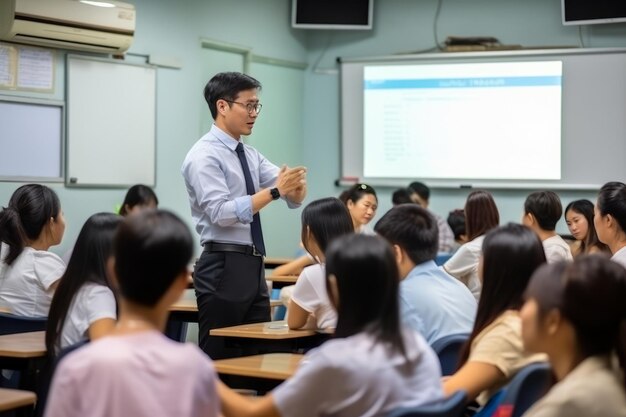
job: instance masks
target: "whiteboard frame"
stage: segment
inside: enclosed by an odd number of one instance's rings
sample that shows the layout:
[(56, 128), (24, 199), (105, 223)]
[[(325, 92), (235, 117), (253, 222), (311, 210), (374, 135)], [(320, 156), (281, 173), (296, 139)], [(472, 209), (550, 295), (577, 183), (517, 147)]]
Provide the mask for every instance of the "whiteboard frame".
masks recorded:
[(65, 178), (66, 146), (66, 109), (64, 101), (56, 100), (50, 100), (16, 96), (0, 95), (0, 101), (10, 103), (26, 104), (41, 105), (51, 107), (58, 107), (61, 111), (61, 116), (60, 125), (61, 129), (60, 136), (60, 177), (31, 176), (0, 176), (0, 182), (26, 182), (49, 183), (63, 183)]
[[(111, 59), (80, 55), (68, 54), (66, 57), (66, 71), (65, 75), (66, 99), (68, 109), (65, 114), (66, 114), (67, 131), (66, 138), (67, 143), (66, 148), (66, 153), (65, 186), (69, 188), (126, 188), (140, 182), (151, 187), (155, 187), (157, 179), (157, 125), (156, 110), (158, 97), (157, 96), (157, 78), (158, 74), (157, 67), (158, 66), (138, 63), (133, 63)], [(153, 126), (154, 136), (152, 139), (153, 154), (154, 159), (152, 162), (153, 168), (150, 181), (142, 180), (132, 180), (125, 182), (112, 183), (110, 182), (75, 182), (71, 170), (71, 157), (70, 153), (71, 149), (70, 115), (71, 111), (70, 92), (71, 87), (70, 72), (70, 60), (79, 60), (119, 65), (145, 68), (154, 70), (154, 91)]]

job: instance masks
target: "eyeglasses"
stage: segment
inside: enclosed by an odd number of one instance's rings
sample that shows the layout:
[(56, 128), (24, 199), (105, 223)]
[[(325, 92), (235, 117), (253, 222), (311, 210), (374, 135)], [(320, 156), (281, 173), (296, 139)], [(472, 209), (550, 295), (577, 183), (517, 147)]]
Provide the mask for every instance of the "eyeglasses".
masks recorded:
[(246, 107), (248, 114), (252, 114), (254, 110), (258, 116), (262, 108), (262, 104), (257, 102), (258, 103), (245, 103), (224, 99), (223, 98), (224, 101), (241, 105), (245, 107)]

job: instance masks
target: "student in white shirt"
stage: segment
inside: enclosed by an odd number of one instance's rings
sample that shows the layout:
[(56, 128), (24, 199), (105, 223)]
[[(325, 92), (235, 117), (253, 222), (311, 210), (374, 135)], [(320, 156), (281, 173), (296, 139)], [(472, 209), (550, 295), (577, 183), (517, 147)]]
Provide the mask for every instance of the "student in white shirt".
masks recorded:
[(563, 211), (560, 199), (557, 194), (551, 191), (539, 191), (534, 192), (527, 196), (524, 205), (524, 214), (522, 219), (522, 223), (530, 228), (538, 235), (542, 242), (546, 255), (547, 262), (551, 263), (563, 260), (574, 260), (569, 246), (555, 231), (557, 223), (561, 217)]
[(594, 225), (594, 204), (590, 201), (585, 199), (581, 199), (570, 202), (566, 207), (565, 212), (565, 218), (568, 229), (577, 242), (572, 248), (572, 255), (575, 257), (581, 255), (596, 253), (610, 253), (609, 249), (606, 244), (600, 242)]
[(287, 320), (290, 329), (307, 328), (332, 329), (336, 324), (336, 313), (328, 297), (325, 279), (325, 258), (324, 254), (330, 242), (341, 235), (354, 233), (352, 221), (346, 207), (339, 199), (331, 197), (314, 201), (307, 205), (302, 212), (302, 224), (301, 239), (305, 249), (317, 263), (303, 269), (294, 287), (289, 305)]
[(486, 191), (477, 190), (470, 193), (467, 198), (464, 210), (465, 214), (465, 225), (468, 242), (461, 246), (449, 260), (444, 265), (444, 269), (451, 275), (463, 282), (469, 289), (477, 300), (479, 300), (481, 291), (481, 284), (478, 275), (478, 265), (482, 250), (482, 245), (485, 234), (499, 225), (499, 212), (492, 195)]
[(458, 371), (443, 383), (446, 394), (451, 394), (458, 390), (465, 390), (470, 401), (476, 399), (481, 406), (485, 404), (491, 396), (510, 381), (521, 368), (532, 362), (546, 360), (543, 355), (531, 355), (524, 352), (521, 336), (521, 323), (519, 311), (523, 304), (523, 295), (530, 278), (536, 269), (545, 262), (545, 254), (540, 241), (536, 234), (522, 225), (511, 223), (493, 230), (486, 235), (483, 244), (483, 253), (479, 270), (483, 285), (473, 330), (461, 356), (461, 365)]
[(117, 306), (115, 297), (107, 277), (106, 264), (112, 252), (113, 235), (122, 218), (112, 213), (99, 213), (91, 216), (82, 227), (66, 270), (60, 280), (51, 304), (47, 325), (46, 340), (47, 351), (53, 355), (61, 349), (87, 339), (94, 340), (107, 334), (113, 329), (117, 315)]
[(626, 267), (626, 184), (619, 182), (609, 182), (602, 187), (599, 192), (595, 209), (594, 224), (598, 235), (598, 239), (609, 247), (612, 254), (612, 260)]
[(58, 197), (52, 189), (38, 184), (28, 184), (20, 187), (14, 192), (7, 206), (0, 213), (0, 306), (7, 308), (14, 314), (20, 316), (39, 317), (47, 315), (53, 293), (57, 283), (66, 268), (60, 257), (48, 251), (51, 246), (57, 245), (61, 242), (65, 229), (65, 221)]
[(218, 388), (222, 403), (222, 412), (227, 417), (265, 416), (284, 417), (343, 416), (347, 417), (368, 416), (384, 416), (397, 407), (417, 406), (439, 400), (443, 397), (438, 359), (423, 337), (400, 324), (398, 297), (399, 274), (391, 247), (381, 238), (356, 234), (341, 237), (332, 242), (326, 254), (326, 279), (329, 296), (338, 313), (338, 321), (334, 338), (306, 354), (295, 374), (265, 397), (253, 401), (239, 395), (220, 382)]
[(597, 254), (578, 257), (573, 263), (562, 262), (541, 267), (533, 276), (526, 292), (527, 301), (521, 311), (523, 343), (526, 349), (535, 352), (546, 352), (558, 383), (525, 413), (524, 417), (559, 417), (582, 416), (626, 417), (626, 383), (624, 375), (626, 360), (626, 338), (624, 332), (626, 324), (626, 310), (623, 305), (626, 294), (626, 270), (602, 256)]

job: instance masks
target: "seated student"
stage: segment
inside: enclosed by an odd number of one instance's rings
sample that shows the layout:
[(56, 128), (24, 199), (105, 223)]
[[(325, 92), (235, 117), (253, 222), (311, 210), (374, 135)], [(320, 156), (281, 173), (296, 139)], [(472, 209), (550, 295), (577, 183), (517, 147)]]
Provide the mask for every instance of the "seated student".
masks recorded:
[(0, 306), (7, 308), (15, 315), (34, 317), (47, 316), (51, 300), (58, 281), (65, 270), (65, 264), (57, 255), (48, 251), (51, 246), (57, 245), (61, 242), (65, 229), (65, 221), (57, 195), (51, 188), (37, 184), (28, 184), (20, 187), (14, 192), (7, 206), (0, 213)]
[(116, 299), (107, 278), (106, 263), (111, 255), (113, 235), (121, 220), (120, 216), (109, 213), (99, 213), (91, 216), (82, 227), (66, 270), (60, 280), (51, 303), (47, 324), (46, 339), (47, 351), (52, 355), (67, 347), (86, 339), (94, 340), (107, 334), (114, 328), (117, 315)]
[(624, 306), (626, 295), (626, 270), (598, 254), (578, 257), (572, 264), (563, 262), (541, 267), (533, 276), (526, 292), (527, 300), (521, 311), (523, 340), (526, 350), (547, 353), (558, 383), (525, 413), (524, 417), (558, 417), (583, 416), (626, 417), (626, 385), (624, 377), (626, 362), (626, 339), (624, 332), (626, 316)]
[(470, 401), (476, 399), (480, 406), (484, 405), (491, 396), (511, 380), (518, 371), (529, 363), (546, 360), (544, 355), (530, 355), (525, 352), (522, 345), (519, 310), (523, 303), (523, 294), (529, 280), (535, 269), (545, 262), (545, 254), (538, 236), (525, 226), (511, 223), (488, 232), (483, 242), (482, 266), (480, 269), (483, 285), (473, 330), (463, 352), (460, 369), (444, 382), (444, 390), (447, 395), (459, 390), (466, 390)]
[(146, 208), (157, 208), (159, 203), (157, 196), (151, 188), (140, 183), (129, 188), (121, 206), (119, 214), (125, 216)]
[(458, 251), (445, 263), (443, 267), (447, 272), (461, 281), (468, 287), (477, 301), (480, 297), (481, 291), (481, 284), (478, 275), (478, 268), (479, 260), (482, 250), (482, 245), (485, 234), (499, 225), (499, 213), (493, 197), (489, 192), (477, 190), (470, 193), (467, 198), (464, 211), (466, 220), (465, 224), (468, 242), (460, 247)]
[(420, 335), (401, 326), (398, 311), (398, 272), (392, 251), (388, 244), (378, 237), (353, 234), (334, 239), (326, 254), (326, 280), (329, 296), (339, 316), (334, 338), (306, 354), (294, 376), (284, 382), (271, 393), (255, 401), (242, 397), (221, 383), (218, 388), (222, 402), (222, 412), (226, 417), (267, 416), (297, 417), (320, 416), (383, 416), (398, 407), (419, 405), (439, 400), (443, 397), (441, 388), (439, 363), (435, 354)]
[(344, 202), (352, 218), (354, 229), (356, 233), (373, 234), (372, 230), (366, 225), (375, 217), (378, 204), (377, 196), (375, 190), (370, 186), (366, 184), (356, 184), (347, 190), (346, 194), (342, 194), (339, 199)]
[(603, 186), (599, 192), (595, 209), (594, 224), (600, 241), (607, 245), (612, 255), (612, 260), (626, 267), (626, 184), (619, 182), (609, 182)]
[(583, 199), (570, 202), (565, 209), (565, 218), (568, 229), (577, 242), (571, 249), (574, 257), (586, 254), (598, 253), (602, 252), (606, 253), (610, 253), (608, 247), (603, 243), (599, 241), (594, 224), (594, 204), (588, 200)]
[(572, 260), (573, 258), (569, 245), (555, 232), (556, 225), (562, 214), (562, 206), (559, 198), (557, 194), (551, 191), (539, 191), (530, 194), (526, 199), (524, 206), (524, 212), (522, 223), (532, 229), (539, 237), (542, 241), (546, 255), (547, 262), (550, 263), (565, 260)]
[(186, 286), (190, 274), (187, 268), (193, 253), (193, 239), (187, 226), (174, 214), (164, 211), (147, 210), (128, 217), (118, 228), (113, 241), (114, 260), (109, 263), (109, 272), (119, 292), (119, 319), (115, 328), (110, 334), (67, 355), (58, 366), (53, 379), (45, 413), (47, 417), (71, 417), (75, 416), (108, 417), (126, 416), (141, 417), (167, 416), (196, 417), (216, 417), (220, 411), (216, 390), (216, 374), (211, 361), (197, 346), (175, 342), (163, 335), (171, 303), (179, 299)]
[(438, 246), (438, 229), (434, 218), (427, 210), (415, 204), (398, 206), (391, 209), (376, 224), (375, 231), (393, 246), (400, 274), (400, 298), (401, 318), (405, 324), (422, 334), (430, 344), (445, 336), (461, 333), (469, 333), (472, 328), (477, 306), (475, 299), (464, 285), (437, 266), (434, 261)]
[[(430, 214), (435, 217), (439, 231), (439, 239), (438, 252), (443, 253), (452, 253), (454, 238), (452, 231), (446, 221), (441, 217), (429, 210)], [(408, 190), (414, 203), (418, 204), (427, 210), (429, 205), (430, 189), (424, 183), (418, 182), (413, 182), (409, 185)]]
[(400, 188), (396, 190), (395, 190), (392, 195), (392, 202), (393, 206), (399, 205), (402, 204), (409, 204), (414, 203), (409, 192), (406, 188)]
[(450, 212), (446, 220), (448, 224), (453, 232), (454, 236), (454, 244), (452, 249), (452, 253), (456, 252), (462, 245), (468, 242), (466, 231), (465, 218), (465, 213), (463, 209), (457, 209)]
[(316, 260), (316, 264), (303, 269), (293, 289), (289, 306), (287, 318), (288, 326), (292, 329), (304, 328), (335, 329), (337, 317), (327, 293), (325, 278), (324, 254), (330, 242), (334, 239), (345, 234), (354, 233), (352, 220), (344, 204), (336, 198), (326, 198), (310, 202), (302, 212), (302, 224), (301, 239), (307, 252)]

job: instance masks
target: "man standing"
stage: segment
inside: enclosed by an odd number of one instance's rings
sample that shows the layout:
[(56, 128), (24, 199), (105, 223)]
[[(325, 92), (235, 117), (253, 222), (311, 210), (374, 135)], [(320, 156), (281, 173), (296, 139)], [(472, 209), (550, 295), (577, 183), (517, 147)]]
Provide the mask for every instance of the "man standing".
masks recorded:
[(297, 208), (306, 196), (305, 167), (289, 168), (285, 166), (278, 168), (251, 146), (243, 144), (241, 137), (250, 134), (262, 107), (257, 96), (261, 86), (257, 79), (235, 71), (216, 74), (205, 86), (204, 95), (214, 120), (212, 127), (189, 151), (181, 168), (189, 197), (192, 215), (204, 249), (195, 267), (194, 282), (199, 312), (199, 342), (202, 349), (214, 359), (229, 357), (238, 353), (225, 350), (223, 338), (209, 337), (209, 331), (215, 328), (270, 320), (269, 294), (264, 277), (263, 257), (266, 255), (259, 213), (261, 209), (279, 198), (285, 199), (290, 208)]

